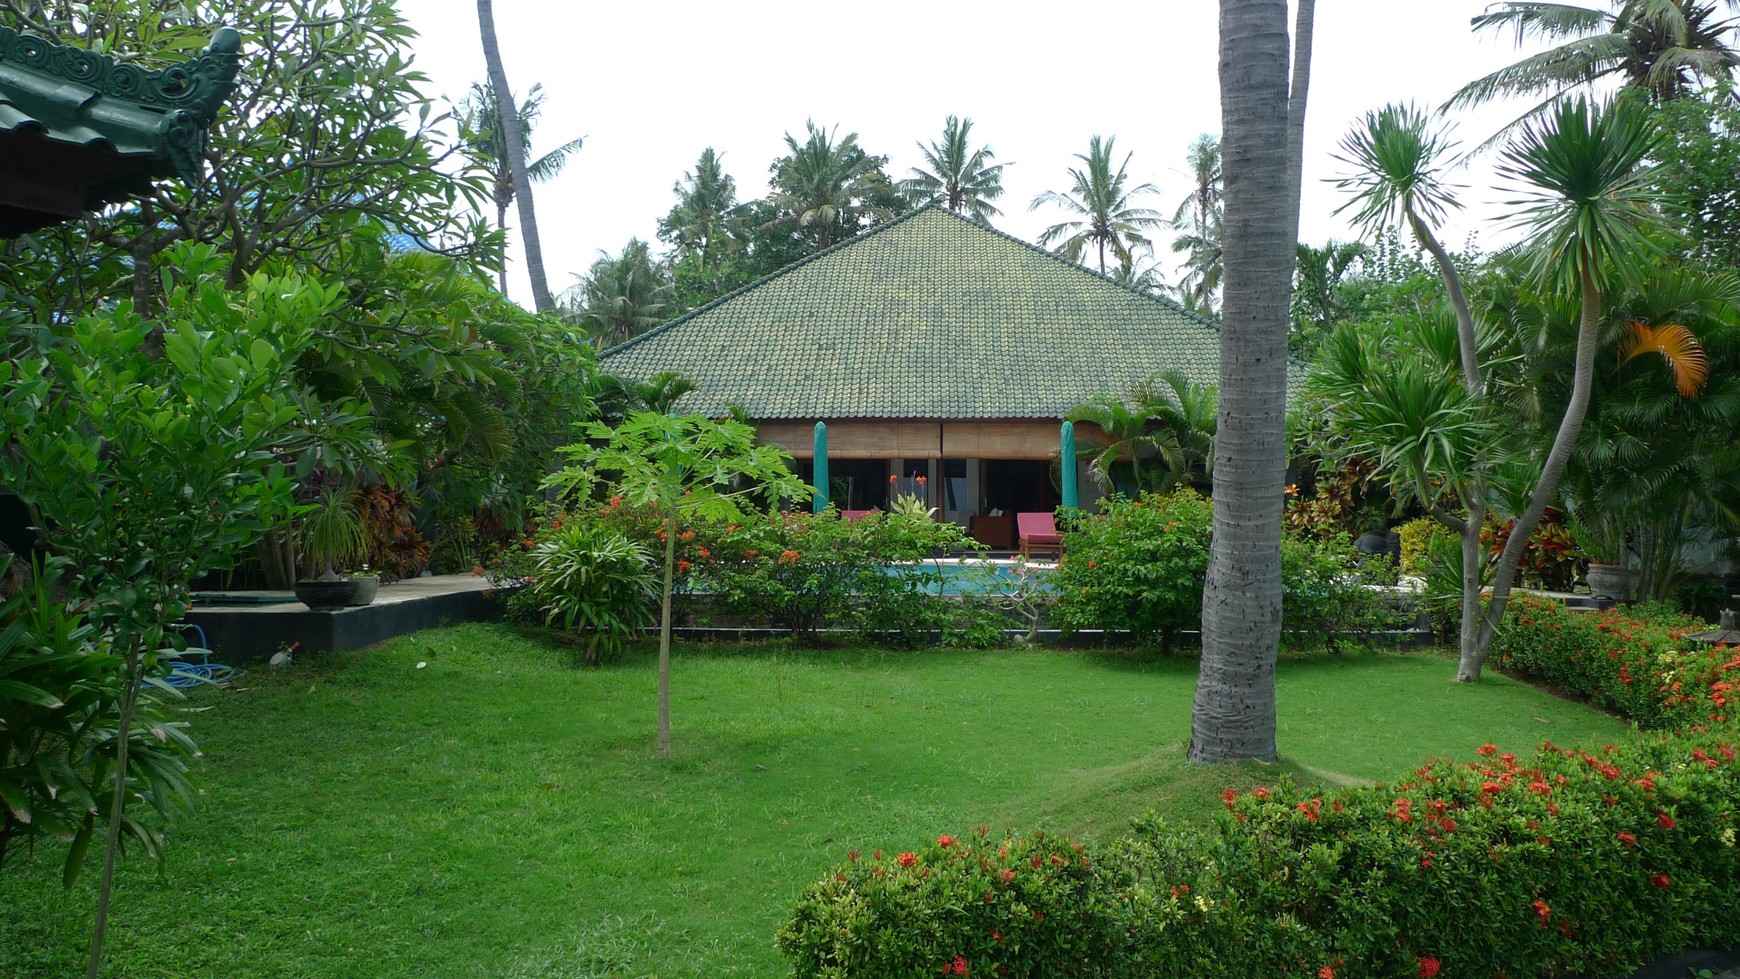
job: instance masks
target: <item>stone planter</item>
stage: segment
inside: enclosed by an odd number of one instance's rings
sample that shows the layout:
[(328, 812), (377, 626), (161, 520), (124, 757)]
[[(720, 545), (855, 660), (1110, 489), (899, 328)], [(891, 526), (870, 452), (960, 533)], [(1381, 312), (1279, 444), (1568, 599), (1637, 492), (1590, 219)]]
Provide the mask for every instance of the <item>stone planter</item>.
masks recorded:
[(1606, 598), (1618, 601), (1631, 601), (1635, 584), (1635, 573), (1622, 565), (1597, 564), (1592, 562), (1588, 566), (1586, 577), (1592, 598)]
[(294, 589), (297, 598), (313, 610), (338, 610), (352, 604), (357, 591), (357, 584), (352, 579), (339, 579), (334, 581), (307, 580), (295, 582)]

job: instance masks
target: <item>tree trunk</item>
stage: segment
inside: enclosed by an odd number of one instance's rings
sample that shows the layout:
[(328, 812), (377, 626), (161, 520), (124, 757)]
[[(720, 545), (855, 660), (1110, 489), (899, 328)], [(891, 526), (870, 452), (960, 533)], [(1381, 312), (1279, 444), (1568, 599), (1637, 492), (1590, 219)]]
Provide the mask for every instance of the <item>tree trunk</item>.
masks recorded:
[(1294, 29), (1291, 80), (1288, 98), (1287, 142), (1290, 170), (1286, 216), (1290, 229), (1289, 240), (1297, 242), (1301, 190), (1303, 142), (1314, 32), (1314, 14), (1315, 0), (1298, 0)]
[(547, 312), (555, 307), (547, 284), (534, 210), (532, 186), (527, 172), (524, 149), (517, 111), (508, 83), (494, 26), (492, 0), (477, 0), (480, 30), (488, 74), (499, 114), (503, 140), (513, 180), (521, 225), (521, 234), (537, 312)]
[(1223, 317), (1219, 372), (1220, 400), (1215, 455), (1214, 531), (1203, 603), (1201, 665), (1193, 712), (1190, 761), (1204, 763), (1245, 758), (1272, 760), (1276, 757), (1274, 672), (1280, 632), (1282, 595), (1279, 554), (1285, 469), (1286, 347), (1297, 218), (1284, 213), (1298, 179), (1296, 159), (1289, 148), (1287, 0), (1222, 0), (1220, 8), (1220, 79), (1223, 113), (1223, 164), (1225, 177)]
[(113, 790), (105, 836), (104, 855), (86, 973), (87, 979), (96, 979), (100, 977), (106, 928), (111, 902), (115, 866), (121, 843), (122, 822), (127, 798), (127, 779), (131, 724), (140, 690), (143, 654), (141, 638), (135, 636), (131, 647), (125, 658), (122, 697), (116, 731), (117, 739)]
[(1485, 514), (1483, 502), (1476, 500), (1467, 509), (1465, 518), (1459, 533), (1462, 562), (1462, 588), (1458, 638), (1460, 659), (1466, 661), (1476, 656), (1480, 626), (1480, 605), (1483, 589), (1480, 571), (1483, 561), (1479, 540)]
[(1464, 683), (1478, 680), (1488, 651), (1502, 619), (1517, 568), (1523, 553), (1553, 495), (1571, 455), (1592, 396), (1594, 359), (1599, 338), (1601, 296), (1590, 267), (1594, 257), (1584, 255), (1579, 277), (1581, 300), (1581, 314), (1575, 355), (1572, 393), (1526, 510), (1515, 521), (1495, 573), (1491, 600), (1472, 650), (1465, 644), (1456, 678)]
[(671, 758), (670, 712), (669, 703), (672, 605), (675, 559), (675, 545), (677, 537), (677, 524), (674, 505), (665, 522), (666, 533), (661, 611), (661, 623), (657, 686), (657, 749), (661, 758)]
[[(501, 266), (498, 272), (498, 285), (500, 293), (505, 297), (508, 291), (507, 272), (507, 258), (504, 247)], [(507, 203), (497, 200), (497, 228), (505, 232), (505, 222), (507, 207)]]

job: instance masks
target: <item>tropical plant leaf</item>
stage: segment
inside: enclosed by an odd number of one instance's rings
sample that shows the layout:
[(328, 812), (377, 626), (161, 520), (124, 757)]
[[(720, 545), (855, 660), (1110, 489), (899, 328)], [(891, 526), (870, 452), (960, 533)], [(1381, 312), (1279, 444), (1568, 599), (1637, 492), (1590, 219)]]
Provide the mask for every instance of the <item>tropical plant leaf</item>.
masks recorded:
[(1708, 361), (1706, 353), (1695, 335), (1683, 325), (1670, 323), (1654, 327), (1642, 322), (1632, 322), (1627, 340), (1621, 345), (1618, 358), (1622, 364), (1646, 353), (1659, 354), (1672, 371), (1678, 391), (1684, 397), (1697, 397), (1708, 377)]

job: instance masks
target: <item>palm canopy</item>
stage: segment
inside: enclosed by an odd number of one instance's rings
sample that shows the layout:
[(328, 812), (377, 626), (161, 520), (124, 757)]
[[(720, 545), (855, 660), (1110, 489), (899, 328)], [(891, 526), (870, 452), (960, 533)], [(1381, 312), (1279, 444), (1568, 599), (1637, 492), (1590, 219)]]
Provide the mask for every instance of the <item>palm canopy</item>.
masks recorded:
[(794, 223), (800, 228), (814, 230), (816, 250), (824, 249), (832, 242), (835, 230), (855, 228), (865, 216), (880, 217), (885, 210), (876, 198), (887, 182), (881, 168), (886, 158), (869, 156), (858, 145), (856, 132), (838, 138), (838, 126), (831, 130), (815, 126), (813, 120), (806, 120), (807, 138), (801, 143), (788, 132), (784, 137), (790, 154), (775, 161), (772, 167), (773, 200), (783, 213), (771, 224)]
[(929, 145), (917, 144), (928, 168), (913, 167), (909, 178), (899, 182), (899, 189), (916, 203), (938, 202), (982, 225), (989, 226), (992, 217), (1001, 215), (1001, 211), (990, 203), (1004, 193), (1001, 181), (1002, 169), (1009, 164), (991, 163), (996, 154), (988, 144), (973, 150), (969, 140), (973, 120), (950, 115), (946, 118), (942, 139)]
[(1516, 223), (1532, 232), (1534, 269), (1539, 280), (1574, 295), (1587, 285), (1604, 292), (1612, 279), (1628, 284), (1640, 281), (1666, 254), (1658, 242), (1664, 224), (1656, 207), (1660, 197), (1651, 188), (1649, 159), (1662, 138), (1649, 119), (1647, 108), (1630, 99), (1619, 98), (1604, 107), (1581, 98), (1559, 102), (1545, 120), (1529, 124), (1500, 160), (1497, 172), (1525, 187), (1525, 197), (1508, 203), (1519, 208)]
[(1085, 166), (1068, 170), (1074, 184), (1068, 193), (1045, 191), (1032, 199), (1030, 211), (1054, 203), (1076, 218), (1049, 227), (1039, 236), (1039, 244), (1054, 249), (1068, 260), (1079, 262), (1086, 248), (1096, 247), (1099, 272), (1106, 274), (1108, 248), (1122, 266), (1133, 265), (1136, 252), (1152, 251), (1152, 241), (1143, 233), (1167, 224), (1158, 211), (1136, 205), (1137, 199), (1158, 193), (1150, 182), (1127, 188), (1130, 153), (1114, 171), (1112, 163), (1115, 137), (1102, 138), (1092, 136), (1088, 153), (1075, 155)]
[(741, 219), (742, 208), (737, 199), (734, 179), (723, 170), (721, 159), (711, 146), (702, 152), (693, 171), (687, 172), (672, 187), (678, 201), (659, 225), (658, 238), (675, 246), (678, 256), (699, 255), (708, 265), (716, 256), (719, 245), (734, 232)]
[[(492, 88), (486, 83), (473, 83), (470, 93), (460, 106), (459, 123), (460, 138), (474, 156), (487, 168), (498, 213), (503, 213), (511, 205), (516, 193), (508, 163), (506, 136)], [(559, 174), (571, 156), (583, 147), (584, 136), (566, 142), (540, 157), (525, 164), (528, 174), (533, 181), (544, 182)], [(534, 84), (524, 102), (517, 103), (521, 152), (530, 155), (532, 134), (546, 96), (540, 84)]]
[(1192, 311), (1212, 316), (1222, 276), (1223, 181), (1219, 138), (1212, 134), (1203, 134), (1194, 141), (1186, 152), (1193, 186), (1192, 191), (1175, 209), (1169, 225), (1180, 233), (1172, 245), (1172, 251), (1186, 255), (1179, 291), (1181, 301)]
[(1077, 428), (1082, 453), (1096, 481), (1111, 492), (1136, 494), (1202, 484), (1211, 476), (1218, 395), (1215, 386), (1195, 384), (1176, 371), (1167, 371), (1133, 389), (1127, 400), (1103, 394), (1072, 408), (1065, 416), (1068, 421), (1091, 424), (1093, 428)]
[(602, 348), (620, 343), (661, 324), (671, 313), (671, 286), (659, 266), (651, 260), (647, 243), (631, 238), (619, 255), (613, 256), (601, 251), (588, 272), (569, 292), (566, 303), (573, 317)]
[(1514, 31), (1518, 44), (1541, 40), (1553, 46), (1463, 86), (1446, 104), (1446, 108), (1471, 107), (1511, 95), (1543, 96), (1543, 100), (1502, 132), (1509, 133), (1518, 123), (1540, 116), (1560, 97), (1610, 78), (1659, 100), (1671, 100), (1694, 90), (1701, 81), (1729, 78), (1740, 61), (1740, 53), (1727, 42), (1737, 22), (1719, 17), (1722, 9), (1740, 10), (1740, 0), (1612, 0), (1611, 9), (1532, 1), (1498, 3), (1470, 21), (1475, 30)]

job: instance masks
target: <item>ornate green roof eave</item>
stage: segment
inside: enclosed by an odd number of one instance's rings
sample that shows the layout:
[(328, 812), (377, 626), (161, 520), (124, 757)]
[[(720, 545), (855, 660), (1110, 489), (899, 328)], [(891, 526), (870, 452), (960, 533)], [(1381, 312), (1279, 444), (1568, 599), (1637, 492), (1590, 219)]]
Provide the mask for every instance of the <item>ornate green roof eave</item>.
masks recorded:
[(178, 178), (192, 183), (202, 181), (207, 132), (223, 103), (234, 90), (240, 62), (241, 34), (226, 26), (215, 31), (210, 46), (192, 60), (155, 70), (0, 26), (0, 234), (15, 233), (70, 218), (148, 189), (152, 178)]

